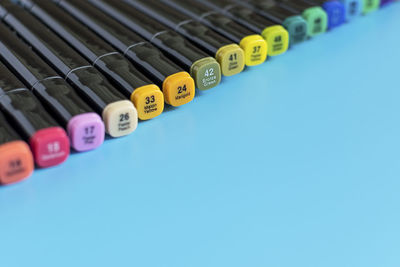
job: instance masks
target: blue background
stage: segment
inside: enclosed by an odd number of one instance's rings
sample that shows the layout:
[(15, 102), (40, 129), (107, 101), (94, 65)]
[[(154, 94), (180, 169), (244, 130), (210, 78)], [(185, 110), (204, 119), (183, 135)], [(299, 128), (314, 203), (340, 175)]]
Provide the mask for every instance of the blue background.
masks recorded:
[(142, 123), (137, 131), (129, 137), (108, 141), (97, 151), (74, 155), (62, 166), (36, 172), (32, 178), (20, 184), (0, 188), (0, 266), (57, 266), (226, 267), (400, 267), (400, 104), (400, 2), (290, 49), (285, 55), (270, 59), (266, 64), (249, 69), (240, 75), (224, 79), (222, 86), (200, 94), (191, 105), (168, 111), (157, 119)]

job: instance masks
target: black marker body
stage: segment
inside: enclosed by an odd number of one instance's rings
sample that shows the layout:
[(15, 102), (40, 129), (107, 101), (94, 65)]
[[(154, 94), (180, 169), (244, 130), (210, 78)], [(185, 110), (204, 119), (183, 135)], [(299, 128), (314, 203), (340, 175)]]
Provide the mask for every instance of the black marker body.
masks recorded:
[(154, 81), (157, 85), (161, 87), (167, 97), (169, 88), (164, 86), (164, 82), (169, 79), (169, 77), (177, 74), (183, 72), (183, 69), (175, 64), (150, 43), (115, 20), (108, 16), (98, 9), (87, 2), (78, 0), (76, 1), (57, 1), (58, 5), (68, 12), (98, 35), (109, 43), (128, 58), (134, 65)]
[[(157, 47), (162, 51), (186, 71), (190, 73), (195, 80), (198, 88), (204, 90), (212, 88), (220, 83), (220, 67), (216, 60), (192, 44), (180, 35), (157, 21), (149, 17), (138, 10), (127, 4), (122, 2), (108, 1), (89, 1), (95, 6), (132, 30), (143, 37)], [(201, 81), (206, 78), (203, 70), (207, 68), (212, 69), (214, 81), (213, 83), (205, 84)]]
[[(49, 64), (66, 80), (70, 83), (92, 108), (102, 117), (106, 127), (106, 132), (115, 137), (123, 136), (130, 133), (136, 129), (137, 125), (137, 112), (133, 105), (117, 90), (111, 85), (101, 73), (55, 35), (32, 16), (21, 8), (15, 7), (15, 9), (10, 9), (10, 14), (5, 20), (20, 36), (23, 39), (32, 46), (33, 50), (38, 54)], [(119, 127), (120, 123), (117, 118), (121, 112), (130, 113), (129, 128), (124, 121), (124, 127)], [(118, 113), (116, 106), (120, 108)]]
[[(133, 6), (145, 14), (179, 33), (200, 48), (217, 59), (221, 66), (223, 75), (228, 76), (234, 75), (239, 73), (244, 69), (244, 64), (239, 64), (244, 61), (243, 59), (243, 52), (238, 45), (234, 43), (230, 40), (188, 16), (157, 0), (150, 0), (142, 1), (137, 0), (135, 1), (129, 1), (129, 4)], [(232, 62), (232, 58), (239, 58), (236, 62)], [(231, 60), (227, 60), (227, 58), (231, 58)]]
[[(57, 165), (65, 161), (69, 155), (69, 139), (65, 132), (50, 115), (46, 112), (44, 108), (30, 90), (26, 89), (24, 85), (18, 80), (4, 64), (0, 62), (0, 84), (4, 85), (0, 90), (0, 109), (10, 122), (24, 139), (29, 142), (34, 155), (36, 163), (41, 167), (48, 167)], [(0, 42), (0, 50), (4, 50), (3, 46)]]
[[(207, 26), (217, 32), (241, 46), (245, 53), (245, 62), (247, 66), (253, 66), (261, 64), (266, 60), (268, 47), (266, 42), (260, 35), (249, 29), (237, 23), (219, 12), (212, 9), (197, 1), (175, 0), (162, 0), (160, 1), (196, 20), (199, 21)], [(133, 0), (123, 0), (126, 1), (135, 1)]]

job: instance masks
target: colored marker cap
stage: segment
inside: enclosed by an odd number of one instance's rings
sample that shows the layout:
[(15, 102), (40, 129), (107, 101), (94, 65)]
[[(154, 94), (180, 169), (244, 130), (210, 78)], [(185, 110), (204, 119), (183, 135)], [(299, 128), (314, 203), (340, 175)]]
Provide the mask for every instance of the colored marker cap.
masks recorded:
[(191, 76), (194, 78), (195, 84), (199, 90), (207, 90), (212, 88), (220, 84), (221, 80), (221, 68), (218, 62), (212, 57), (207, 57), (209, 58), (204, 58), (197, 61), (192, 64), (190, 71)]
[(163, 112), (164, 108), (164, 96), (159, 87), (153, 84), (150, 84), (136, 89), (131, 96), (131, 100), (134, 104), (137, 110), (138, 114), (138, 118), (141, 120), (148, 120), (154, 118), (158, 116)]
[(58, 165), (64, 162), (68, 158), (70, 151), (70, 144), (69, 139), (66, 133), (62, 128), (58, 127), (51, 127), (53, 128), (48, 128), (37, 131), (30, 139), (30, 144), (36, 164), (40, 167), (44, 168)]
[(314, 7), (306, 9), (303, 13), (303, 16), (307, 22), (308, 24), (308, 35), (309, 37), (313, 37), (320, 34), (325, 33), (328, 27), (328, 16), (326, 12), (320, 7)]
[(95, 113), (88, 113), (75, 116), (70, 120), (67, 127), (67, 131), (70, 138), (71, 147), (80, 152), (92, 150), (98, 147), (103, 144), (104, 140), (105, 130), (104, 124), (100, 116)]
[(128, 135), (135, 131), (138, 125), (138, 116), (137, 111), (132, 102), (125, 100), (121, 100), (123, 101), (118, 101), (110, 104), (106, 106), (104, 110), (102, 115), (105, 127), (105, 131), (112, 137), (117, 138), (115, 137), (120, 137)]
[(166, 103), (176, 107), (186, 104), (190, 102), (194, 99), (195, 93), (195, 83), (192, 77), (186, 72), (180, 72), (169, 76), (164, 80), (163, 85), (163, 90), (165, 101)]
[(291, 45), (292, 45), (303, 42), (303, 41), (307, 40), (308, 29), (308, 25), (306, 21), (300, 16), (293, 16), (286, 18), (283, 23), (283, 25), (287, 30), (289, 34), (290, 44)]
[(262, 64), (266, 60), (268, 52), (268, 46), (266, 41), (259, 35), (252, 35), (246, 37), (242, 39), (240, 43), (240, 47), (243, 49), (245, 56), (245, 65), (248, 66), (254, 66)]
[(272, 26), (265, 28), (261, 34), (262, 36), (266, 41), (268, 45), (268, 55), (271, 56), (276, 56), (282, 54), (286, 52), (289, 46), (289, 36), (288, 32), (283, 26), (279, 25), (274, 25), (276, 26)]
[(238, 74), (242, 72), (245, 66), (244, 53), (243, 49), (238, 45), (236, 44), (231, 44), (222, 47), (218, 50), (216, 54), (216, 58), (219, 63), (221, 67), (221, 69), (222, 75), (227, 76), (232, 76)]
[(323, 8), (327, 14), (328, 16), (328, 29), (332, 29), (341, 25), (345, 22), (345, 16), (346, 12), (344, 4), (340, 2), (336, 1), (328, 1), (323, 4)]
[(366, 14), (370, 13), (371, 12), (375, 11), (379, 8), (380, 4), (380, 0), (363, 0), (363, 13)]
[(345, 14), (346, 20), (346, 21), (350, 21), (356, 17), (357, 17), (362, 14), (363, 2), (362, 0), (342, 0), (340, 1), (344, 4), (346, 11), (346, 16)]
[(4, 144), (0, 146), (0, 184), (6, 185), (11, 184), (22, 181), (27, 178), (31, 175), (34, 169), (34, 164), (33, 157), (31, 151), (29, 147), (25, 142), (21, 141), (15, 141)]

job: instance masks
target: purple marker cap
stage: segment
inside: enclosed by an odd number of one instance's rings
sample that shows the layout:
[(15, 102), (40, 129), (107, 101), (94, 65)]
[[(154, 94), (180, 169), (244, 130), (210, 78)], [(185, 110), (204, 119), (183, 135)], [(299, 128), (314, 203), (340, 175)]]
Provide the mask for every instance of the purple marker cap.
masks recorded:
[(394, 2), (394, 0), (381, 0), (381, 1), (380, 5), (383, 6), (390, 3)]
[(92, 150), (100, 146), (104, 142), (105, 132), (105, 127), (103, 122), (100, 116), (95, 113), (86, 113), (80, 115), (74, 116), (69, 122), (67, 128), (71, 143), (71, 147), (80, 152)]

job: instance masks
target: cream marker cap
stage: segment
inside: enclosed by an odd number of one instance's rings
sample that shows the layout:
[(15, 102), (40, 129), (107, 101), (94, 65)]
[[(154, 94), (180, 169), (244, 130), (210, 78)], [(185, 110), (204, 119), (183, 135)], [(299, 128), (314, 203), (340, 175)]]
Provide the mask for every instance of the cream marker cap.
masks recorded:
[(123, 101), (118, 101), (108, 105), (105, 108), (102, 115), (105, 126), (106, 133), (113, 137), (121, 137), (129, 134), (136, 130), (138, 123), (138, 115), (137, 111), (132, 102), (125, 100), (121, 100)]

